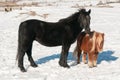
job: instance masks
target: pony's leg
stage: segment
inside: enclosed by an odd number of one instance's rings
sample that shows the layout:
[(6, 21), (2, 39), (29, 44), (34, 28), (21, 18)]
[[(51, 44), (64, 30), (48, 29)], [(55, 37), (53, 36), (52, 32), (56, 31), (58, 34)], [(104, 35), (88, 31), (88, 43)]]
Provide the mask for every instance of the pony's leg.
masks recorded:
[(59, 65), (64, 67), (68, 67), (69, 68), (68, 64), (67, 63), (68, 49), (69, 51), (70, 45), (63, 45), (62, 48), (61, 57), (60, 55)]
[(81, 63), (80, 62), (80, 60), (81, 52), (83, 51), (79, 50), (78, 51), (77, 58), (78, 56), (77, 60), (77, 64)]
[(32, 42), (29, 46), (27, 51), (26, 52), (28, 57), (28, 61), (29, 60), (32, 67), (37, 67), (37, 65), (34, 61), (32, 57), (32, 50), (31, 52), (32, 48)]
[(94, 67), (98, 66), (97, 65), (97, 64), (98, 52), (95, 52), (94, 55), (93, 60), (94, 58), (93, 63)]
[(93, 53), (88, 53), (88, 65), (91, 69), (93, 66)]
[(83, 51), (82, 60), (86, 65), (87, 61), (86, 58), (87, 54), (88, 53), (84, 52)]

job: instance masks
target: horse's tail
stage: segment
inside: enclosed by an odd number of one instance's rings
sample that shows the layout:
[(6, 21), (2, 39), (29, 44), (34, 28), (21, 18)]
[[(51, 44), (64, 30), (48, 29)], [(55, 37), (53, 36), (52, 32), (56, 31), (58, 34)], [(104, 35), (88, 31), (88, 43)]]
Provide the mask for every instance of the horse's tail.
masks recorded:
[(18, 41), (18, 46), (17, 50), (16, 61), (19, 59), (20, 55), (19, 51), (20, 51), (19, 47), (20, 49), (19, 39)]
[(21, 54), (20, 55), (20, 51), (22, 47), (21, 45), (22, 41), (22, 33), (24, 29), (23, 28), (25, 23), (23, 22), (22, 22), (19, 27), (18, 34), (18, 46), (17, 50), (16, 61), (18, 60)]
[[(16, 61), (18, 61), (20, 55), (19, 54), (19, 47), (17, 49)], [(19, 42), (18, 45), (19, 46)]]

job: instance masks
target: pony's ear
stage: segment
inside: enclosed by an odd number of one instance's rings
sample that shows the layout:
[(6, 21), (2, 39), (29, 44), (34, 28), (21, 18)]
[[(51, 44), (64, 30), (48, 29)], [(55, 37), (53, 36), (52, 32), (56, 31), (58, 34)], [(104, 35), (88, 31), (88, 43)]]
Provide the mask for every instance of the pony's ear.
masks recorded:
[(91, 9), (89, 9), (88, 13), (90, 14), (91, 13)]

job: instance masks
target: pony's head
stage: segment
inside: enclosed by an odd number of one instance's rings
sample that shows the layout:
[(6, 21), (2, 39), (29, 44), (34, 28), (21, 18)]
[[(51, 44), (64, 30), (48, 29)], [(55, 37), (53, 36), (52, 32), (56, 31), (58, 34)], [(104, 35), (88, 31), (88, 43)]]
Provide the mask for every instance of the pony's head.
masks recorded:
[(80, 15), (79, 13), (78, 23), (79, 22), (80, 23), (80, 27), (86, 30), (84, 31), (87, 33), (91, 32), (90, 31), (90, 18), (91, 20), (90, 16), (91, 10), (87, 11), (84, 9), (83, 9), (79, 10)]

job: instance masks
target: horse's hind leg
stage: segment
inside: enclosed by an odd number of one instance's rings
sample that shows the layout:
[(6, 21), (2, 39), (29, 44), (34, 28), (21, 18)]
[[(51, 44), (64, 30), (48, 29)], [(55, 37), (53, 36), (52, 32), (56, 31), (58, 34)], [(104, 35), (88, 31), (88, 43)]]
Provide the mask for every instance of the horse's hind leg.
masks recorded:
[(18, 60), (18, 66), (22, 72), (26, 72), (26, 71), (23, 65), (23, 60), (25, 53), (26, 52), (20, 49), (18, 49), (18, 56), (17, 54)]
[[(31, 55), (31, 51), (30, 53), (32, 46), (32, 40), (29, 40), (31, 39), (27, 36), (20, 36), (18, 40), (18, 52), (17, 56), (18, 62), (18, 66), (22, 72), (26, 72), (25, 68), (24, 67), (23, 61), (25, 53), (26, 51), (28, 55)], [(32, 63), (32, 57), (29, 57), (29, 58)]]
[(30, 60), (30, 65), (33, 67), (37, 67), (37, 65), (34, 61), (32, 57), (32, 43), (31, 43), (28, 48), (26, 52), (28, 57), (29, 62)]

